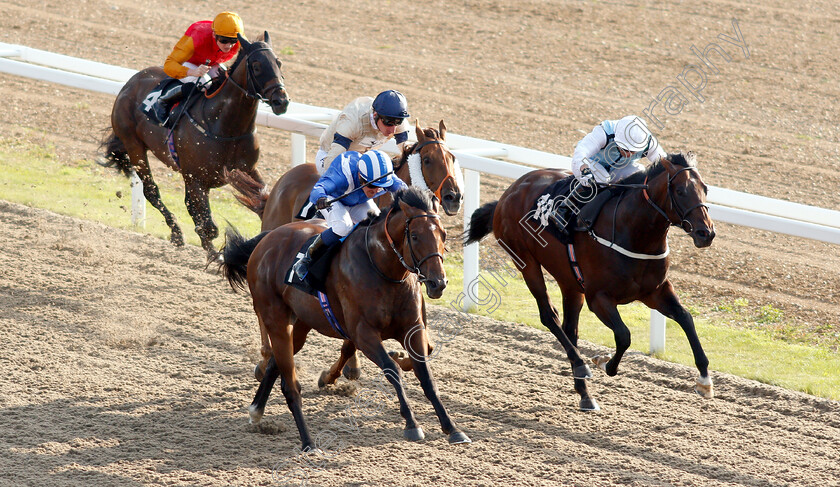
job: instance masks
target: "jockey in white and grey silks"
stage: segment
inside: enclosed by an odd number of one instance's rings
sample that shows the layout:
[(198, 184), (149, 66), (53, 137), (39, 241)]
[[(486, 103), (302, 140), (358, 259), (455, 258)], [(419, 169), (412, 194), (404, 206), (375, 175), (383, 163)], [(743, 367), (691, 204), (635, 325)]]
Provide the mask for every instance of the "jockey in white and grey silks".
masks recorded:
[(559, 224), (559, 231), (567, 233), (566, 226), (580, 210), (583, 205), (592, 200), (598, 191), (592, 181), (603, 184), (617, 182), (645, 169), (638, 161), (643, 157), (654, 163), (667, 155), (642, 119), (631, 114), (618, 120), (606, 120), (594, 127), (592, 131), (581, 139), (576, 146), (572, 159), (572, 170), (577, 181), (573, 183), (569, 194), (557, 207), (554, 215)]

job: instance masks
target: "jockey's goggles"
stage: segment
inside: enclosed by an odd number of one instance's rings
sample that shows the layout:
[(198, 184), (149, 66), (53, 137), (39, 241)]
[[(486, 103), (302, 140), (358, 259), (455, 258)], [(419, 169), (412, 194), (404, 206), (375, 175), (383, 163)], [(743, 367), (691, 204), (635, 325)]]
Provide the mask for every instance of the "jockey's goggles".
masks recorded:
[(402, 118), (397, 118), (381, 116), (379, 118), (385, 126), (392, 126), (390, 127), (401, 125), (404, 119)]
[(216, 35), (215, 37), (216, 41), (222, 44), (234, 44), (239, 41), (238, 40), (237, 38), (221, 36), (220, 35)]

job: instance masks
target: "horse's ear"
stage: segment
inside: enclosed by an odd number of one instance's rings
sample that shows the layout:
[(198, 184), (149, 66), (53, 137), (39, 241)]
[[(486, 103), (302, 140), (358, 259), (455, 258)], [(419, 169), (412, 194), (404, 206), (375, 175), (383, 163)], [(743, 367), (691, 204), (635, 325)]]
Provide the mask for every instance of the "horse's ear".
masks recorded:
[(250, 46), (250, 44), (246, 38), (239, 33), (237, 33), (237, 37), (240, 45), (243, 50), (244, 50)]
[(664, 157), (660, 158), (659, 162), (666, 170), (669, 174), (674, 172), (675, 170), (674, 165), (671, 160), (670, 157), (671, 157), (669, 154)]
[(430, 198), (432, 202), (432, 209), (435, 214), (441, 213), (440, 212), (440, 200), (433, 193), (430, 197)]
[(269, 34), (267, 31), (264, 31), (263, 36), (263, 41), (270, 46), (271, 44), (271, 42)]
[(402, 200), (400, 199), (398, 203), (402, 211), (405, 215), (409, 215), (412, 207), (408, 205)]
[(697, 165), (696, 156), (694, 152), (692, 151), (688, 151), (686, 155), (686, 159), (689, 165), (691, 166), (695, 166)]
[(442, 118), (439, 123), (439, 131), (441, 140), (445, 140), (446, 128), (446, 127)]
[(415, 119), (415, 129), (418, 142), (424, 142), (426, 139), (425, 133), (424, 133), (420, 123), (419, 119)]

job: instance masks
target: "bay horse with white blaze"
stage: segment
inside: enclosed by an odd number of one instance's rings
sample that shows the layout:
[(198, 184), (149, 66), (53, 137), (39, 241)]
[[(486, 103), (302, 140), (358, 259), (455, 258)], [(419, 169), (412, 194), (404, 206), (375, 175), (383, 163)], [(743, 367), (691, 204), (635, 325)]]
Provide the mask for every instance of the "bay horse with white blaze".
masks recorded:
[[(592, 360), (610, 376), (616, 375), (620, 360), (630, 344), (630, 332), (618, 313), (617, 305), (640, 301), (678, 323), (686, 334), (700, 375), (694, 390), (704, 397), (713, 397), (713, 386), (708, 371), (708, 361), (696, 333), (692, 317), (681, 304), (667, 276), (669, 266), (667, 236), (671, 225), (680, 226), (691, 236), (697, 248), (710, 246), (716, 234), (705, 203), (707, 188), (700, 177), (693, 152), (686, 155), (674, 154), (623, 180), (621, 184), (637, 187), (625, 190), (607, 201), (589, 232), (573, 232), (571, 249), (555, 238), (536, 239), (532, 229), (522, 223), (534, 204), (552, 183), (568, 176), (567, 172), (556, 170), (534, 170), (522, 176), (507, 189), (498, 201), (484, 205), (472, 214), (466, 243), (477, 242), (491, 231), (517, 257), (519, 270), (538, 305), (541, 323), (551, 331), (563, 346), (572, 365), (575, 389), (580, 396), (580, 410), (596, 410), (600, 408), (588, 392), (585, 380), (592, 376), (577, 348), (579, 314), (585, 299), (590, 310), (615, 334), (616, 350), (613, 357), (596, 357)], [(547, 293), (543, 268), (556, 280), (562, 292), (563, 324)]]
[(422, 284), (431, 299), (441, 297), (447, 281), (443, 264), (445, 233), (437, 213), (437, 201), (430, 199), (427, 192), (411, 188), (397, 193), (390, 207), (372, 220), (366, 220), (346, 238), (330, 265), (325, 287), (337, 324), (330, 324), (318, 298), (285, 284), (285, 277), (297, 253), (307, 239), (325, 229), (325, 224), (316, 220), (288, 224), (247, 241), (229, 230), (225, 247), (220, 251), (223, 256), (222, 270), (234, 289), (248, 285), (262, 333), (269, 338), (272, 356), (249, 410), (251, 422), (259, 422), (274, 383), (280, 375), (282, 391), (298, 428), (304, 451), (315, 447), (302, 413), (300, 388), (293, 357), (303, 346), (308, 333), (313, 329), (326, 336), (344, 339), (339, 362), (323, 374), (320, 381), (332, 384), (339, 375), (341, 368), (357, 348), (380, 368), (396, 392), (405, 423), (404, 436), (411, 441), (423, 440), (424, 434), (406, 400), (401, 371), (385, 350), (382, 340), (393, 339), (399, 341), (410, 354), (415, 374), (434, 409), (450, 443), (466, 443), (471, 441), (453, 422), (441, 402), (429, 368), (427, 336), (423, 313)]
[(132, 76), (117, 95), (111, 114), (112, 131), (102, 144), (105, 149), (106, 165), (116, 168), (128, 176), (133, 167), (141, 179), (145, 198), (160, 211), (171, 231), (170, 242), (179, 246), (184, 244), (182, 232), (174, 217), (161, 200), (159, 189), (152, 176), (147, 153), (149, 149), (161, 161), (174, 170), (180, 172), (184, 178), (186, 207), (193, 220), (203, 248), (209, 253), (215, 251), (212, 242), (218, 235), (218, 229), (212, 219), (208, 195), (209, 190), (224, 185), (223, 170), (239, 169), (258, 181), (263, 181), (256, 167), (259, 154), (259, 144), (255, 133), (257, 109), (261, 100), (267, 101), (275, 114), (285, 113), (289, 104), (279, 60), (272, 49), (269, 36), (266, 31), (260, 40), (250, 43), (239, 35), (240, 51), (230, 70), (226, 71), (224, 80), (215, 80), (222, 84), (214, 93), (201, 96), (181, 117), (172, 131), (151, 121), (139, 108), (147, 96), (167, 76), (160, 67), (147, 68)]

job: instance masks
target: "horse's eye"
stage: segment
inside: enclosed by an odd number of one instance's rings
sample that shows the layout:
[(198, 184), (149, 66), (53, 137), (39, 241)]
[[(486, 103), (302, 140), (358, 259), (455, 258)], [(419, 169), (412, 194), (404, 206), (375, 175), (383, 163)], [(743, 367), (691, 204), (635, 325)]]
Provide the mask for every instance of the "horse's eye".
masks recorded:
[(411, 240), (415, 242), (419, 239), (415, 233), (411, 233), (410, 236)]
[(430, 158), (427, 156), (423, 158), (423, 164), (426, 165), (430, 164)]
[(676, 192), (678, 196), (682, 197), (686, 195), (686, 191), (685, 189), (681, 187), (676, 189)]
[(254, 62), (253, 64), (252, 62), (252, 68), (255, 75), (258, 76), (261, 74), (262, 65), (258, 62)]

